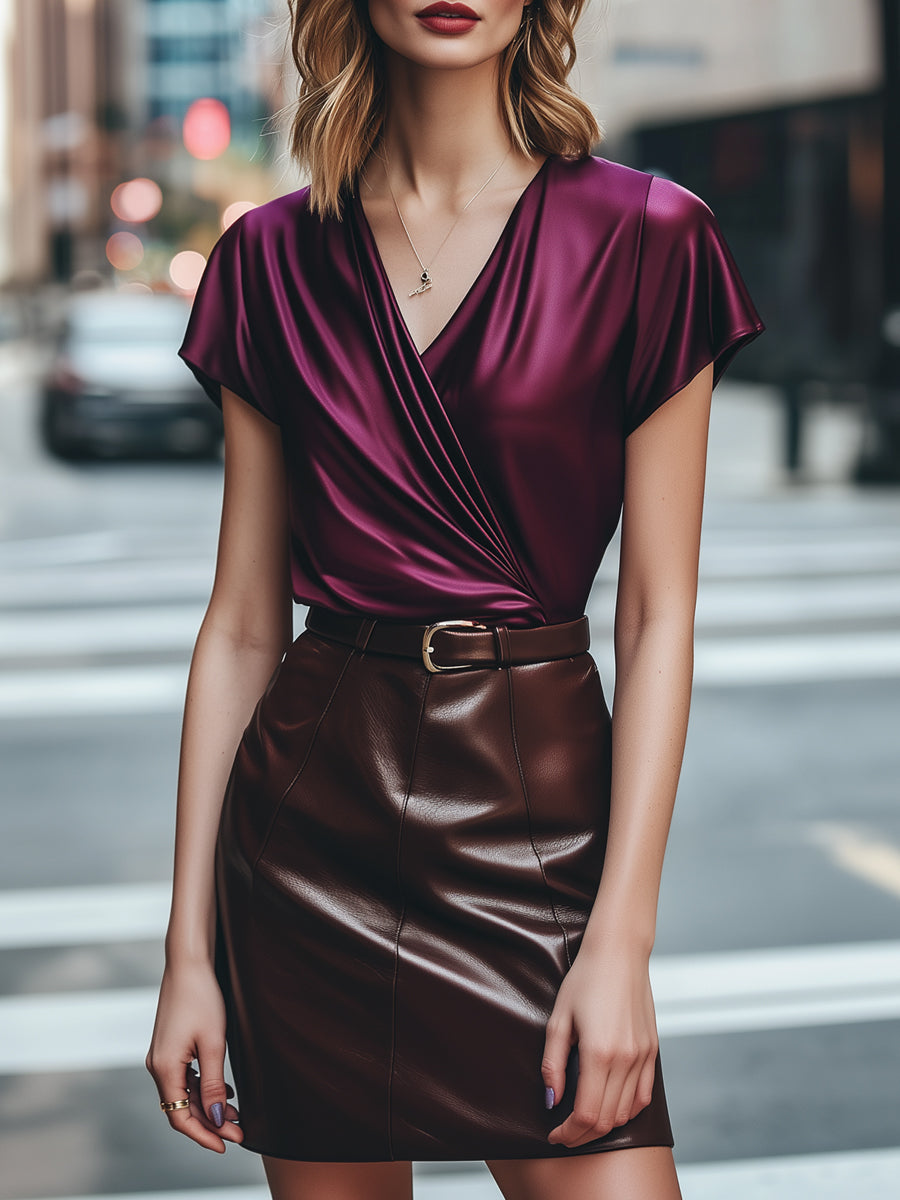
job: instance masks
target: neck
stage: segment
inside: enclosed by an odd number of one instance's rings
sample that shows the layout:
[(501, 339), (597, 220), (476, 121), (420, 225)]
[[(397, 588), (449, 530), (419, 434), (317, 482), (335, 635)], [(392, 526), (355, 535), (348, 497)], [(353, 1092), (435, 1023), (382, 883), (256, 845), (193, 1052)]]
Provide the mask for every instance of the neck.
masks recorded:
[[(496, 58), (469, 68), (443, 71), (424, 68), (388, 51), (386, 66), (387, 113), (381, 152), (390, 162), (392, 187), (417, 193), (453, 197), (472, 191), (495, 169), (510, 148), (510, 140), (501, 120), (497, 95)], [(521, 155), (513, 149), (502, 171)]]

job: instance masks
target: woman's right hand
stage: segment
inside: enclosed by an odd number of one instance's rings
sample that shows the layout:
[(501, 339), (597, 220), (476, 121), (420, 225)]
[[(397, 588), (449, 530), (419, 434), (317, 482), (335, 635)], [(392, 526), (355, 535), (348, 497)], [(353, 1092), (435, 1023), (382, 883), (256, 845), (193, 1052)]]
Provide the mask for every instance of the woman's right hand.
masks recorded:
[[(224, 999), (211, 962), (167, 964), (163, 974), (154, 1028), (145, 1064), (156, 1083), (160, 1100), (170, 1101), (184, 1098), (189, 1092), (190, 1106), (165, 1112), (170, 1126), (207, 1148), (224, 1154), (226, 1140), (239, 1143), (243, 1140), (243, 1132), (235, 1122), (239, 1111), (227, 1101), (235, 1092), (224, 1080), (226, 1019)], [(196, 1058), (200, 1069), (199, 1079), (191, 1064)], [(215, 1120), (217, 1114), (222, 1115), (221, 1123)]]

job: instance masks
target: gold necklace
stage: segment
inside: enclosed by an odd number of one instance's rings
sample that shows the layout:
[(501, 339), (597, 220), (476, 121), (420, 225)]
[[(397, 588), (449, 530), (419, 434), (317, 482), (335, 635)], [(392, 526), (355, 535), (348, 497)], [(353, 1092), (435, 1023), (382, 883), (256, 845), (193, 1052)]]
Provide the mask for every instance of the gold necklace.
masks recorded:
[[(424, 264), (414, 244), (404, 221), (389, 181), (388, 164), (386, 157), (379, 153), (385, 167), (385, 176), (395, 209), (411, 246), (422, 268), (419, 286), (409, 293), (410, 297), (423, 293), (432, 288), (434, 281), (430, 273), (430, 268)], [(447, 233), (432, 257), (432, 264), (458, 221), (469, 206), (483, 190), (500, 169), (511, 151), (511, 146), (498, 164), (478, 190), (465, 205), (455, 219)], [(371, 185), (366, 181), (371, 190)]]

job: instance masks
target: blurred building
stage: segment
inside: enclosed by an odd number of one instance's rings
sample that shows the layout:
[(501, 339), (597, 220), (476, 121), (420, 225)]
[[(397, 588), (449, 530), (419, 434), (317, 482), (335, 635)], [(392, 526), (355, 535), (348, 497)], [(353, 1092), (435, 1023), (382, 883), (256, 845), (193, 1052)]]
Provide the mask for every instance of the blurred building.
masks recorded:
[[(900, 0), (652, 0), (590, 0), (579, 27), (574, 83), (590, 102), (609, 134), (598, 152), (671, 175), (706, 198), (718, 214), (771, 328), (778, 329), (742, 354), (736, 368), (779, 379), (808, 376), (810, 362), (822, 363), (833, 379), (865, 375), (878, 349), (872, 336), (881, 306), (882, 146), (882, 9)], [(137, 228), (113, 216), (108, 200), (117, 183), (146, 175), (162, 189), (162, 210), (138, 232), (160, 262), (177, 248), (207, 252), (229, 203), (255, 203), (298, 185), (272, 115), (289, 101), (294, 79), (286, 50), (287, 0), (0, 0), (0, 37), (6, 66), (0, 98), (0, 177), (0, 285), (64, 281), (80, 269), (107, 271), (107, 238)], [(227, 114), (230, 138), (221, 153), (188, 153), (182, 138), (184, 118), (199, 97), (218, 103)]]
[(11, 118), (12, 89), (11, 82), (12, 32), (14, 19), (13, 0), (0, 0), (0, 281), (7, 278), (11, 270), (11, 246), (9, 234), (12, 205), (11, 138), (12, 131)]
[(575, 71), (579, 87), (606, 127), (612, 145), (636, 126), (766, 107), (877, 89), (881, 75), (879, 0), (759, 0), (751, 5), (742, 0), (609, 0), (607, 7), (594, 10), (590, 1), (583, 20)]
[[(608, 134), (599, 152), (675, 180), (703, 197), (715, 211), (769, 330), (739, 358), (730, 374), (777, 384), (784, 398), (784, 465), (791, 470), (802, 465), (803, 417), (811, 402), (848, 402), (870, 412), (873, 432), (859, 478), (900, 470), (900, 354), (890, 354), (884, 330), (896, 327), (900, 346), (900, 254), (888, 251), (900, 241), (900, 137), (890, 129), (900, 130), (900, 0), (760, 0), (751, 6), (737, 0), (612, 0), (605, 29), (591, 16), (575, 67), (585, 91)], [(894, 293), (897, 321), (885, 320)], [(899, 393), (888, 405), (896, 414), (885, 413), (885, 394)]]
[(139, 125), (162, 119), (178, 128), (190, 104), (199, 96), (215, 97), (227, 106), (237, 137), (255, 141), (254, 125), (264, 123), (268, 115), (264, 94), (266, 19), (276, 8), (270, 0), (141, 0), (134, 12), (136, 30), (142, 49), (130, 79), (130, 98), (134, 111), (140, 114)]
[[(51, 280), (65, 281), (78, 271), (104, 269), (106, 240), (117, 227), (109, 206), (110, 195), (117, 184), (136, 175), (152, 175), (172, 200), (156, 234), (176, 243), (192, 216), (178, 196), (196, 189), (216, 218), (226, 199), (223, 175), (250, 177), (243, 191), (252, 199), (263, 199), (268, 191), (266, 125), (282, 57), (277, 48), (278, 23), (287, 7), (279, 0), (0, 0), (0, 38), (5, 68), (0, 79), (0, 177), (0, 286), (28, 286)], [(229, 113), (230, 139), (224, 170), (198, 162), (183, 150), (180, 126), (191, 102), (202, 97), (218, 100)]]
[(96, 233), (102, 182), (111, 171), (112, 138), (123, 122), (117, 95), (122, 63), (118, 50), (123, 6), (112, 0), (1, 0), (5, 65), (0, 142), (5, 155), (6, 217), (0, 235), (0, 282), (32, 283), (51, 276), (65, 277), (78, 266), (78, 243)]

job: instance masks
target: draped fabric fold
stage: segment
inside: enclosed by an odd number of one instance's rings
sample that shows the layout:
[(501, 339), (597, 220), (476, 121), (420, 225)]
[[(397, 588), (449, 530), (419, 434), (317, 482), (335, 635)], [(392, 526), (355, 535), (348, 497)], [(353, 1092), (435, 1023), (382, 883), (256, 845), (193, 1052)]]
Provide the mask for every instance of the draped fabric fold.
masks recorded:
[(594, 577), (619, 520), (623, 494), (625, 437), (706, 362), (716, 362), (716, 383), (736, 350), (764, 329), (709, 208), (674, 183), (602, 159), (550, 156), (525, 188), (485, 264), (449, 321), (425, 351), (419, 354), (401, 314), (357, 193), (348, 194), (341, 218), (313, 216), (305, 187), (246, 212), (222, 234), (208, 261), (179, 353), (216, 404), (224, 384), (280, 425), (290, 490), (293, 588), (297, 601), (398, 620), (420, 621), (462, 617), (526, 625), (571, 620), (583, 613)]
[(391, 376), (399, 406), (394, 411), (422, 455), (422, 466), (442, 493), (447, 510), (464, 524), (469, 520), (478, 525), (480, 546), (509, 577), (509, 583), (535, 604), (541, 603), (534, 594), (456, 434), (400, 313), (369, 228), (359, 217), (355, 204), (348, 205), (348, 220), (357, 255), (360, 275), (366, 294), (372, 326), (376, 330), (385, 365)]

